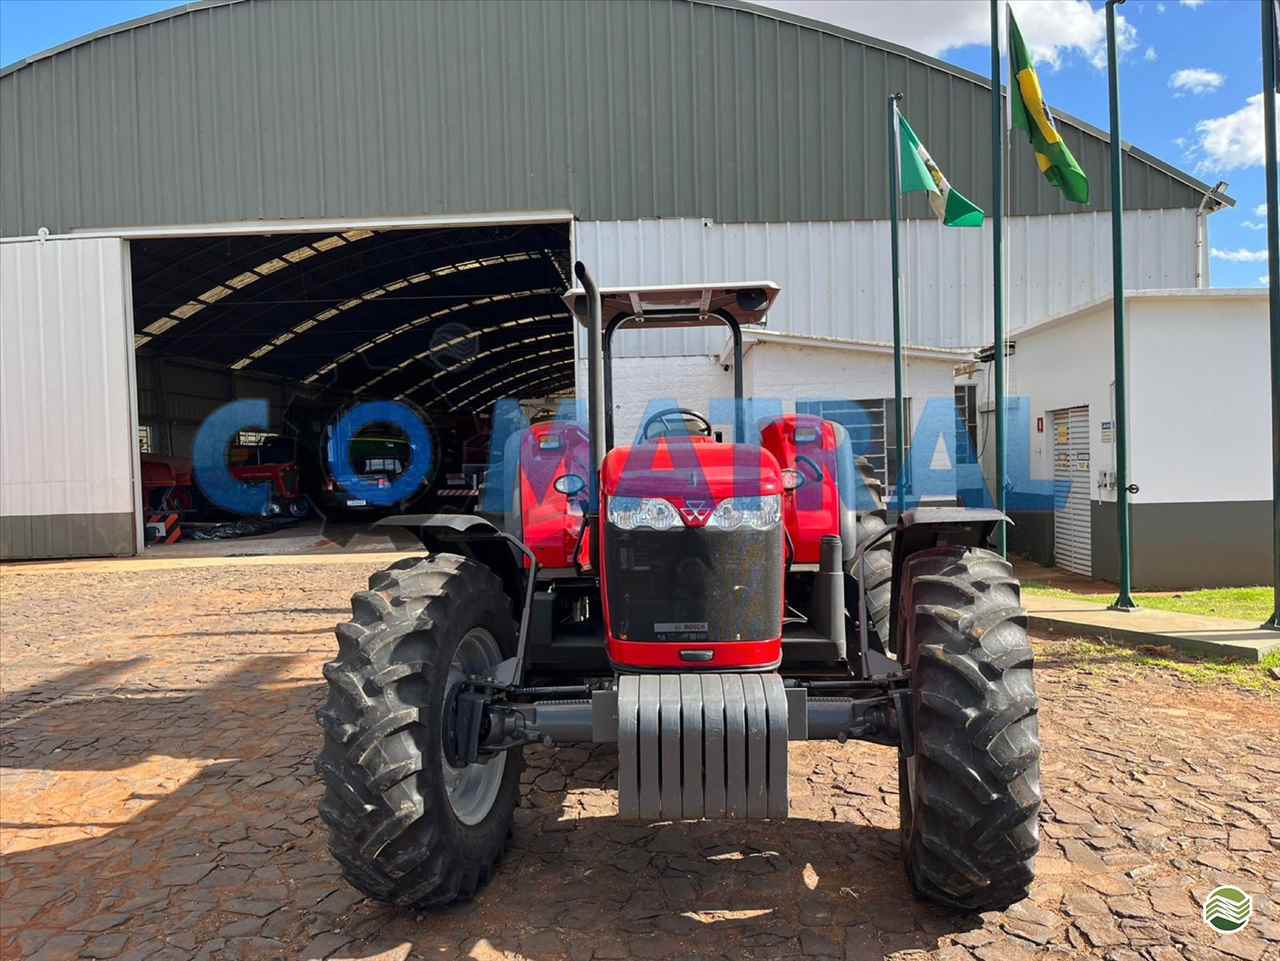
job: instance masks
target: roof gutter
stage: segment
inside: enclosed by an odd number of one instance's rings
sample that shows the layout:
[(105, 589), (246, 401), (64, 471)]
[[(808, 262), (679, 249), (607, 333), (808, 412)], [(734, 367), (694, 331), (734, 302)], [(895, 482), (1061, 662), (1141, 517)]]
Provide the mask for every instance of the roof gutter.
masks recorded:
[[(776, 331), (743, 329), (744, 346), (743, 353), (744, 359), (756, 345), (776, 344), (782, 346), (845, 351), (892, 356), (893, 345), (887, 342), (851, 340), (815, 335), (807, 335)], [(938, 360), (952, 362), (961, 362), (974, 359), (975, 351), (969, 348), (957, 348), (906, 346), (902, 349), (904, 356), (925, 360)], [(722, 366), (732, 363), (732, 344), (727, 338), (717, 357), (718, 363)]]

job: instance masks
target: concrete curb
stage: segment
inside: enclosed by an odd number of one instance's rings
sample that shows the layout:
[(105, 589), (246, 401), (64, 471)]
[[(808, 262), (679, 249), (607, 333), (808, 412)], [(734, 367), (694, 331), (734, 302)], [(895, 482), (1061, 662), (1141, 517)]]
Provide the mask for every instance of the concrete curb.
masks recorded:
[(1187, 654), (1204, 655), (1220, 658), (1232, 658), (1248, 663), (1259, 663), (1266, 655), (1280, 650), (1280, 633), (1266, 630), (1241, 631), (1238, 638), (1206, 638), (1197, 632), (1181, 633), (1155, 632), (1105, 626), (1059, 617), (1049, 617), (1028, 612), (1028, 623), (1031, 628), (1058, 635), (1093, 637), (1105, 641), (1130, 645), (1168, 646)]

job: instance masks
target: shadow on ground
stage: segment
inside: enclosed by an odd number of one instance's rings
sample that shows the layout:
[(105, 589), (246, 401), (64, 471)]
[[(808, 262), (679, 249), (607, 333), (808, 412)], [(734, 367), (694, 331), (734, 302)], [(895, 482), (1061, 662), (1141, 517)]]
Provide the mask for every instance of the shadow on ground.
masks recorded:
[[(860, 797), (835, 789), (831, 819), (802, 815), (783, 822), (708, 822), (643, 825), (613, 819), (616, 754), (605, 744), (531, 749), (512, 846), (494, 881), (469, 903), (426, 915), (368, 903), (342, 881), (325, 849), (325, 828), (314, 813), (320, 791), (310, 767), (320, 736), (311, 714), (322, 696), (322, 684), (289, 679), (301, 655), (250, 656), (205, 686), (158, 688), (136, 678), (145, 658), (93, 664), (7, 696), (4, 707), (5, 848), (0, 873), (5, 906), (0, 945), (26, 959), (87, 956), (125, 959), (367, 957), (400, 944), (412, 944), (412, 957), (499, 957), (505, 952), (531, 959), (712, 957), (761, 958), (801, 954), (875, 959), (895, 950), (936, 948), (938, 936), (980, 926), (980, 919), (942, 912), (912, 900), (897, 859), (897, 830), (870, 822), (860, 808), (891, 808), (875, 781), (889, 769), (876, 769)], [(825, 758), (800, 746), (798, 786), (827, 777)]]

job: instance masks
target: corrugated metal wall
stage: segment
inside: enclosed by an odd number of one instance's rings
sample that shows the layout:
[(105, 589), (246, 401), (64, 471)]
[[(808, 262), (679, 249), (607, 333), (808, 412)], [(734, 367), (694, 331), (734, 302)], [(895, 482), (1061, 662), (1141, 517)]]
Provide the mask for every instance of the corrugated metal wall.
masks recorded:
[(0, 245), (0, 473), (0, 558), (30, 558), (133, 553), (136, 543), (134, 476), (137, 455), (131, 415), (132, 325), (128, 303), (126, 244), (119, 240), (71, 240)]
[[(989, 94), (985, 86), (923, 57), (787, 21), (784, 14), (735, 8), (724, 0), (498, 0), (413, 3), (396, 0), (248, 1), (185, 12), (83, 43), (0, 75), (0, 236), (83, 227), (569, 208), (586, 221), (705, 216), (720, 222), (848, 221), (886, 218), (886, 95), (901, 90), (904, 111), (954, 184), (982, 206), (989, 207)], [(1131, 156), (1126, 167), (1127, 204), (1134, 209), (1194, 207), (1201, 197), (1194, 187)], [(1075, 211), (1040, 176), (1026, 142), (1016, 142), (1009, 167), (1012, 213), (1043, 214)], [(1104, 140), (1064, 122), (1062, 135), (1092, 179), (1095, 210), (1108, 209), (1109, 173)], [(908, 216), (925, 216), (924, 200), (916, 196), (907, 203)]]
[[(783, 291), (769, 317), (768, 328), (799, 334), (885, 342), (893, 340), (888, 222), (755, 224), (729, 225), (684, 219), (576, 224), (576, 255), (590, 266), (602, 285), (689, 283), (703, 281), (774, 280)], [(931, 219), (907, 221), (902, 232), (905, 337), (917, 346), (971, 347), (992, 341), (990, 224), (980, 230), (948, 228)], [(1009, 218), (1006, 222), (1007, 321), (1012, 331), (1096, 300), (1111, 293), (1110, 215), (1098, 214)], [(1196, 280), (1195, 211), (1169, 210), (1126, 212), (1126, 284), (1133, 289), (1193, 287)], [(615, 344), (618, 355), (691, 354), (718, 351), (725, 340), (720, 331), (672, 330), (642, 334), (620, 334)]]
[(196, 365), (187, 361), (151, 355), (137, 354), (138, 410), (139, 423), (151, 428), (152, 453), (191, 458), (197, 432), (204, 420), (220, 407), (237, 399), (265, 399), (268, 403), (268, 421), (260, 426), (265, 430), (282, 430), (286, 427), (284, 416), (286, 407), (294, 393), (279, 379), (246, 372)]

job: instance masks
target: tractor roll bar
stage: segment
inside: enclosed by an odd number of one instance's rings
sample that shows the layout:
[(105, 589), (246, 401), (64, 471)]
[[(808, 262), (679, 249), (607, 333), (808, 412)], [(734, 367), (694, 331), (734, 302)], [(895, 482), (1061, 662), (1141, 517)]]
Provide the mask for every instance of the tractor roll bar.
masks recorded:
[[(611, 450), (615, 444), (614, 422), (613, 418), (612, 363), (611, 347), (614, 334), (628, 321), (638, 319), (636, 315), (623, 313), (612, 318), (605, 327), (603, 341), (603, 397), (605, 416), (605, 452)], [(733, 346), (734, 400), (734, 443), (745, 443), (742, 363), (743, 359), (743, 348), (741, 326), (735, 318), (725, 311), (720, 311), (713, 314), (730, 328)]]

